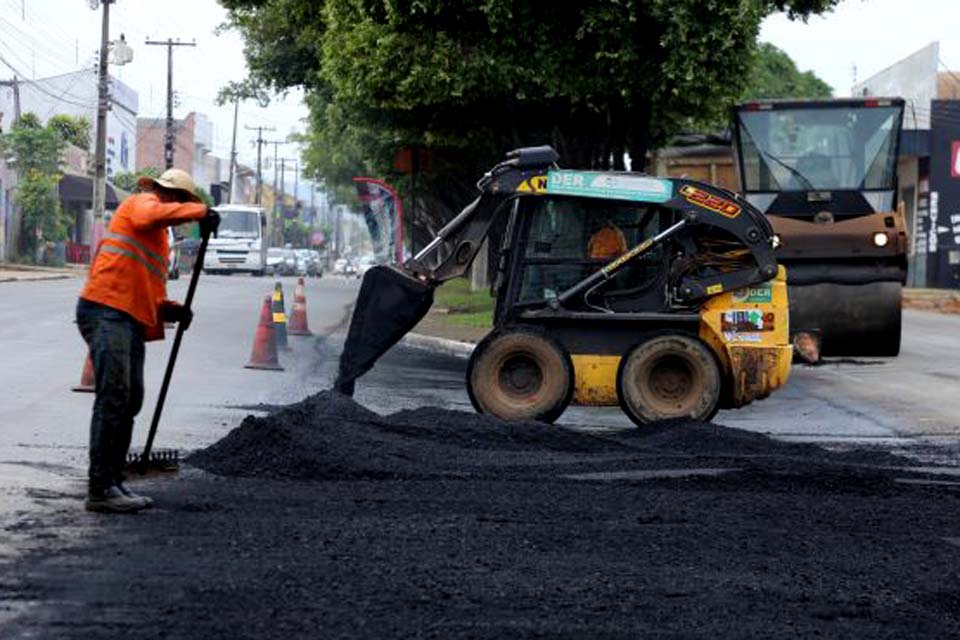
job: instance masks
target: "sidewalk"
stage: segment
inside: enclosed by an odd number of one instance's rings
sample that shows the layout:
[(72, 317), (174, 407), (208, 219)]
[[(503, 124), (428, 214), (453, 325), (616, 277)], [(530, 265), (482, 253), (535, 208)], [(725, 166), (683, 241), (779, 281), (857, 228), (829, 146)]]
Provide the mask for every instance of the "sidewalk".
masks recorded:
[(87, 265), (67, 265), (63, 267), (54, 267), (27, 265), (8, 263), (0, 263), (0, 282), (55, 280), (85, 276), (87, 269)]
[(903, 308), (921, 310), (934, 311), (942, 313), (960, 313), (960, 290), (944, 289), (903, 288)]

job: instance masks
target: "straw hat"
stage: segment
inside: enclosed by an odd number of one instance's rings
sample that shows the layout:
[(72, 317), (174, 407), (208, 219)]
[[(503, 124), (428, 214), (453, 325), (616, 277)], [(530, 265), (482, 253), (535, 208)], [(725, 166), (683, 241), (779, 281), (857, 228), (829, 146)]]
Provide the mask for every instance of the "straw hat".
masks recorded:
[(158, 185), (163, 188), (185, 192), (191, 201), (200, 203), (202, 202), (196, 192), (196, 186), (192, 178), (187, 172), (176, 168), (172, 168), (167, 170), (156, 179), (146, 176), (139, 178), (137, 182), (138, 186), (142, 189), (150, 189), (154, 188)]

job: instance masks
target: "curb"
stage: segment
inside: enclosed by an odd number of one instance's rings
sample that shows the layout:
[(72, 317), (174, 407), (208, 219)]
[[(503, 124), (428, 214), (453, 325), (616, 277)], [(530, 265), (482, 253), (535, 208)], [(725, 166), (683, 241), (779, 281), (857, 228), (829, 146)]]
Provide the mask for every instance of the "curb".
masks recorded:
[(411, 348), (428, 351), (439, 354), (465, 359), (471, 355), (476, 345), (472, 343), (463, 342), (455, 340), (422, 334), (410, 333), (401, 340), (401, 344)]
[(70, 279), (78, 276), (76, 276), (69, 274), (62, 274), (47, 273), (21, 277), (0, 275), (0, 283), (15, 282), (33, 282), (57, 280)]
[(903, 308), (910, 309), (955, 314), (960, 313), (960, 290), (950, 289), (917, 289), (905, 288), (903, 292)]

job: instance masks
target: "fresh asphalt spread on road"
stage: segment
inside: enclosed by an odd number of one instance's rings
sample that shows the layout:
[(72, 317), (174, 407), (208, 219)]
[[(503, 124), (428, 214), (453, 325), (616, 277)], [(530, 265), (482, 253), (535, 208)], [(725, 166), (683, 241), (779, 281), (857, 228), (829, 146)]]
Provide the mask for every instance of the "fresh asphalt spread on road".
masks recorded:
[[(251, 393), (244, 405), (255, 413), (222, 439), (207, 437), (179, 477), (146, 481), (138, 487), (158, 500), (158, 508), (135, 517), (100, 517), (79, 513), (79, 495), (17, 527), (35, 550), (5, 560), (0, 599), (30, 604), (0, 629), (11, 638), (145, 638), (622, 637), (955, 637), (960, 629), (960, 479), (948, 468), (929, 469), (878, 448), (853, 450), (848, 446), (919, 438), (950, 439), (949, 416), (909, 409), (910, 392), (885, 401), (883, 370), (897, 363), (832, 365), (795, 371), (796, 397), (767, 409), (765, 425), (746, 410), (720, 415), (718, 423), (741, 421), (748, 430), (676, 422), (644, 431), (623, 427), (615, 411), (571, 411), (561, 426), (507, 425), (470, 413), (462, 383), (463, 361), (400, 347), (362, 381), (356, 402), (325, 392), (288, 407), (283, 393)], [(328, 388), (339, 346), (335, 337), (320, 337), (296, 351), (299, 390)], [(842, 451), (768, 438), (763, 430), (800, 440), (816, 438), (819, 429), (833, 446), (840, 435), (849, 434)], [(925, 370), (902, 372), (905, 386), (924, 383)], [(860, 409), (871, 404), (901, 411), (875, 418)], [(857, 375), (872, 376), (879, 389), (861, 394)], [(923, 369), (938, 372), (938, 363), (926, 362)], [(817, 429), (802, 426), (805, 413)], [(776, 395), (755, 408), (775, 404)]]

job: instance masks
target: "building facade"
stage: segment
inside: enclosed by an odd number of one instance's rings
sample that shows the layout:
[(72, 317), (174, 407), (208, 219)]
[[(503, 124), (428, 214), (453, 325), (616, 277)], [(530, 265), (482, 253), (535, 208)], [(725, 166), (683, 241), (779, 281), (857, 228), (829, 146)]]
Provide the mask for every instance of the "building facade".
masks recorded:
[(906, 208), (908, 233), (910, 238), (908, 285), (920, 287), (960, 288), (960, 73), (940, 71), (939, 44), (935, 42), (852, 87), (853, 96), (904, 97), (905, 109), (898, 166), (899, 198)]

